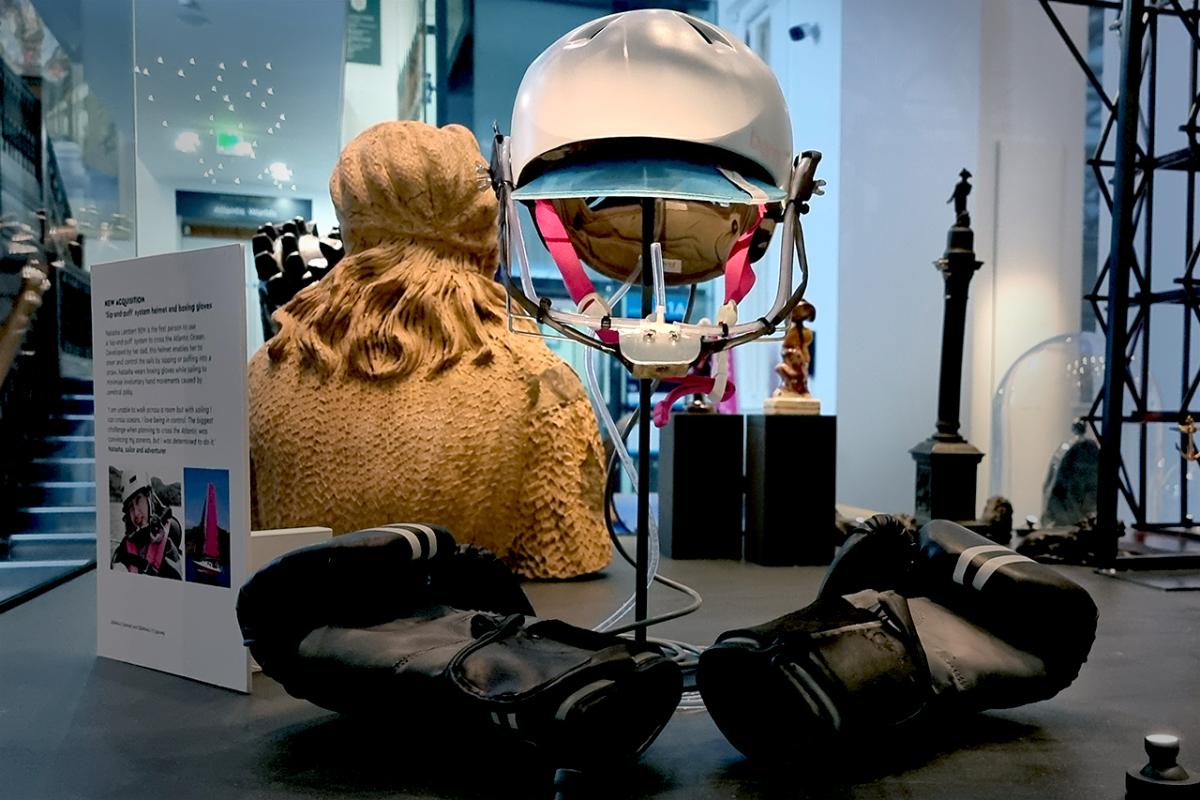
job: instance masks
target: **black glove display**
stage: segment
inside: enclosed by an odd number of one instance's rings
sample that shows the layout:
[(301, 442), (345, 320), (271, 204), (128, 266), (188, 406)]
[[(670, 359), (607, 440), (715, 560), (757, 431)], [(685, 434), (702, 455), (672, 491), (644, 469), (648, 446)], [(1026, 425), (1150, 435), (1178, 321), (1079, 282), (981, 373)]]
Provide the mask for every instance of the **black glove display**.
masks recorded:
[(698, 685), (714, 721), (733, 745), (749, 757), (791, 762), (820, 757), (837, 743), (869, 737), (877, 741), (900, 725), (937, 712), (958, 713), (1017, 706), (1053, 697), (1075, 679), (1094, 642), (1098, 609), (1085, 590), (1050, 567), (1035, 562), (949, 521), (931, 521), (915, 534), (899, 520), (881, 515), (870, 519), (847, 538), (812, 605), (758, 626), (726, 632), (700, 656)]
[(265, 339), (270, 339), (276, 331), (270, 317), (275, 310), (283, 306), (305, 287), (320, 280), (334, 268), (345, 254), (339, 229), (335, 227), (326, 238), (320, 237), (316, 224), (307, 222), (300, 216), (276, 226), (268, 223), (260, 226), (252, 240), (252, 250), (259, 281), (260, 312)]
[(264, 673), (280, 682), (289, 694), (338, 712), (387, 716), (414, 721), (414, 737), (432, 719), (466, 732), (493, 731), (523, 739), (572, 766), (635, 756), (651, 743), (670, 718), (680, 699), (682, 680), (679, 667), (652, 646), (536, 617), (515, 577), (490, 552), (458, 545), (446, 529), (424, 525), (392, 525), (346, 535), (284, 555), (252, 576), (239, 593), (237, 612), (244, 639)]

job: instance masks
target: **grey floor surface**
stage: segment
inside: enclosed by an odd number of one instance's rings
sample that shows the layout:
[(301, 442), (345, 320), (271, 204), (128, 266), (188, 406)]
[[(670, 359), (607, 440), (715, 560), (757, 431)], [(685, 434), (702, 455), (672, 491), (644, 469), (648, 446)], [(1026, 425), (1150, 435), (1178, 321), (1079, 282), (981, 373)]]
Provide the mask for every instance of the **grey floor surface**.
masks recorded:
[[(551, 798), (548, 772), (518, 751), (464, 749), (464, 740), (428, 741), (420, 719), (400, 718), (375, 726), (354, 723), (287, 696), (274, 682), (258, 674), (249, 697), (95, 656), (95, 572), (86, 574), (0, 616), (0, 798), (16, 800), (87, 798)], [(775, 774), (742, 759), (704, 713), (679, 713), (639, 763), (592, 777), (587, 797), (732, 798), (995, 798), (1002, 800), (1123, 797), (1124, 770), (1144, 763), (1140, 740), (1145, 733), (1170, 730), (1184, 737), (1182, 762), (1200, 768), (1200, 592), (1161, 592), (1072, 568), (1069, 573), (1090, 590), (1101, 611), (1098, 641), (1077, 683), (1050, 702), (963, 719), (917, 740), (884, 732), (845, 754), (848, 764)], [(664, 572), (702, 590), (706, 603), (699, 613), (663, 626), (660, 634), (705, 644), (723, 629), (766, 620), (811, 601), (824, 570), (817, 568), (765, 568), (729, 562), (664, 562)], [(615, 564), (604, 579), (528, 586), (538, 613), (591, 626), (629, 590), (631, 574)], [(654, 607), (668, 608), (676, 597), (655, 589)]]

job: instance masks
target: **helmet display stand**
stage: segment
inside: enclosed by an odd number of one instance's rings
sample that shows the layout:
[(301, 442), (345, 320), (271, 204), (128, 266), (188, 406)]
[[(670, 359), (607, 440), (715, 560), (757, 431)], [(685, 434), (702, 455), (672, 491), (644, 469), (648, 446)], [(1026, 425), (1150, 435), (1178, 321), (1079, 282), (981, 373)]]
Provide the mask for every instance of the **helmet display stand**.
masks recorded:
[[(650, 439), (652, 380), (641, 377), (638, 381), (639, 391), (638, 420), (638, 477), (637, 488), (635, 596), (634, 623), (639, 624), (648, 618), (650, 479)], [(655, 202), (653, 198), (643, 198), (642, 203), (642, 265), (651, 264), (651, 247), (654, 238)], [(652, 306), (652, 270), (643, 267), (641, 277), (641, 304), (643, 312)], [(646, 626), (638, 625), (634, 632), (636, 641), (645, 642), (647, 634)]]
[[(771, 69), (744, 42), (706, 21), (669, 9), (644, 9), (601, 17), (564, 34), (529, 66), (518, 89), (509, 136), (496, 132), (488, 173), (500, 202), (500, 273), (508, 291), (510, 328), (515, 333), (557, 336), (616, 357), (638, 383), (638, 455), (636, 467), (612, 418), (599, 409), (628, 474), (637, 474), (635, 593), (597, 629), (607, 630), (632, 610), (635, 622), (618, 627), (644, 641), (648, 625), (664, 620), (648, 616), (648, 584), (657, 577), (656, 529), (650, 517), (650, 424), (665, 425), (673, 401), (694, 394), (708, 395), (716, 403), (733, 396), (728, 350), (776, 331), (806, 294), (808, 268), (800, 219), (824, 182), (814, 179), (821, 153), (808, 150), (793, 158), (791, 120), (783, 93)], [(667, 322), (666, 286), (697, 284), (720, 275), (724, 278), (724, 294), (712, 320)], [(558, 308), (536, 288), (517, 206), (525, 206), (574, 306)], [(752, 264), (765, 254), (776, 227), (780, 228), (779, 266), (773, 302), (759, 315), (740, 320), (738, 308), (756, 282)], [(640, 285), (642, 313), (623, 317), (617, 302)], [(602, 297), (586, 268), (623, 283), (611, 298)], [(654, 380), (675, 382), (665, 399), (651, 409)], [(594, 396), (600, 391), (589, 359), (588, 378)], [(799, 281), (793, 281), (793, 260), (800, 266)]]

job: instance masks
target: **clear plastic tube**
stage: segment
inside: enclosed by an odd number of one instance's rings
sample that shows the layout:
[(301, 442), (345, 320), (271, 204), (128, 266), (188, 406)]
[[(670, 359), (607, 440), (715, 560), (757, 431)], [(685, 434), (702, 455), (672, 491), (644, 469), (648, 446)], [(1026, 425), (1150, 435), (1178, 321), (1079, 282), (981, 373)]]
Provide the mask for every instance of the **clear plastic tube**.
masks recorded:
[[(590, 349), (585, 353), (585, 375), (587, 386), (605, 429), (614, 445), (619, 459), (631, 481), (636, 492), (639, 476), (617, 425), (603, 400), (596, 372), (596, 359), (597, 351)], [(649, 535), (649, 561), (647, 571), (647, 588), (651, 585), (657, 573), (660, 556), (658, 529), (656, 520), (652, 514), (648, 519)], [(635, 605), (636, 591), (608, 617), (597, 625), (594, 630), (605, 631), (617, 624)]]
[(662, 246), (660, 242), (655, 242), (650, 245), (654, 302), (653, 312), (657, 315), (661, 311), (665, 314), (666, 303), (665, 284), (665, 269), (662, 252)]

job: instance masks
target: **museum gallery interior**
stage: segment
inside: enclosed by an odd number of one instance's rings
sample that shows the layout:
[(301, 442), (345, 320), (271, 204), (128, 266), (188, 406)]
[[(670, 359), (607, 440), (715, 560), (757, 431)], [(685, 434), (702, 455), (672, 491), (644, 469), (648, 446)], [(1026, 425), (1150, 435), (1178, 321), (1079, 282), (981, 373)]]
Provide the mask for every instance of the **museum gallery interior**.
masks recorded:
[(0, 794), (14, 798), (932, 798), (1200, 798), (1200, 218), (1200, 0), (111, 0), (6, 0), (0, 17)]

